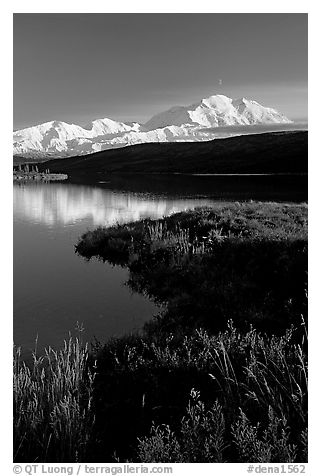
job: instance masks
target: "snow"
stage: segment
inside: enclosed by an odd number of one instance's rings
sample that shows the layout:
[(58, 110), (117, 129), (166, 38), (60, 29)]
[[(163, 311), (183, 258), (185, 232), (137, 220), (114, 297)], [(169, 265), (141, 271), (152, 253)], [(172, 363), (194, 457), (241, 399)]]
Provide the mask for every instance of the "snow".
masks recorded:
[[(263, 106), (255, 101), (242, 98), (234, 100), (224, 95), (214, 95), (188, 106), (175, 106), (166, 111), (155, 115), (148, 121), (142, 125), (137, 122), (119, 122), (108, 118), (96, 119), (85, 127), (56, 120), (13, 132), (13, 143), (14, 154), (51, 153), (58, 156), (87, 154), (115, 147), (150, 142), (198, 141), (211, 140), (217, 137), (214, 129), (220, 127), (268, 124), (288, 124), (292, 122), (273, 108)], [(234, 135), (231, 127), (231, 133), (226, 135)]]

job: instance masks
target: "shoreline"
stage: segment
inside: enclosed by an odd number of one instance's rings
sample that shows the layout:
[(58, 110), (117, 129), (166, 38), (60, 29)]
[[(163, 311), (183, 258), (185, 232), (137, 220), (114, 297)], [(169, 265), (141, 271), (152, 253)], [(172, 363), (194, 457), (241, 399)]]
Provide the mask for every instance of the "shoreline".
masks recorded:
[(47, 182), (52, 181), (63, 181), (68, 179), (68, 174), (50, 173), (48, 174), (36, 172), (30, 172), (26, 173), (13, 171), (13, 180), (14, 182), (35, 181)]

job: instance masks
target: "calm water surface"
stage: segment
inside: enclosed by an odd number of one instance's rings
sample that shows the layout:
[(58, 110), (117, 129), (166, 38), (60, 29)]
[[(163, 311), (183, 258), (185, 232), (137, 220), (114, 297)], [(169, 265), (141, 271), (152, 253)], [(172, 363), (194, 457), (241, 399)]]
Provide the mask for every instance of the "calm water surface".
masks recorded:
[(140, 294), (135, 294), (125, 285), (128, 275), (126, 270), (94, 259), (88, 262), (74, 253), (74, 246), (81, 234), (100, 225), (111, 225), (149, 217), (155, 218), (202, 205), (211, 205), (215, 200), (208, 199), (168, 198), (161, 196), (118, 191), (91, 186), (64, 184), (36, 184), (14, 185), (14, 338), (16, 344), (22, 347), (27, 352), (34, 347), (38, 335), (38, 348), (49, 345), (55, 347), (60, 345), (70, 331), (74, 334), (76, 322), (84, 323), (86, 339), (90, 341), (95, 337), (102, 341), (111, 336), (117, 336), (139, 330), (145, 321), (151, 318), (158, 310), (154, 304)]
[(128, 271), (93, 259), (88, 262), (75, 254), (74, 246), (85, 231), (96, 227), (123, 223), (148, 217), (157, 218), (199, 206), (212, 206), (218, 199), (233, 200), (257, 199), (262, 200), (302, 201), (306, 199), (306, 178), (258, 178), (254, 179), (244, 178), (217, 179), (201, 178), (177, 178), (165, 179), (150, 176), (147, 180), (142, 179), (120, 181), (116, 179), (109, 183), (90, 185), (65, 183), (37, 184), (17, 184), (13, 186), (14, 198), (14, 341), (27, 353), (34, 348), (35, 340), (38, 335), (38, 349), (48, 345), (59, 347), (70, 332), (74, 333), (77, 321), (85, 326), (84, 338), (91, 342), (95, 337), (102, 341), (111, 336), (119, 336), (141, 329), (145, 321), (149, 320), (158, 310), (155, 305), (142, 295), (132, 293), (125, 284), (128, 277)]

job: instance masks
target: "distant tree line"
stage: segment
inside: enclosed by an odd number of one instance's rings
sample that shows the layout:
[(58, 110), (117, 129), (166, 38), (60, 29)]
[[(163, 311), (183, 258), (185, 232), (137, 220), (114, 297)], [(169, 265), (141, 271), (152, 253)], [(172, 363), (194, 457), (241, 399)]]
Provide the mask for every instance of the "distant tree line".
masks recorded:
[[(39, 173), (39, 170), (37, 165), (33, 165), (25, 164), (26, 165), (19, 164), (18, 166), (18, 170), (19, 172), (30, 173)], [(50, 174), (50, 170), (49, 169), (45, 169), (44, 173), (46, 174)]]

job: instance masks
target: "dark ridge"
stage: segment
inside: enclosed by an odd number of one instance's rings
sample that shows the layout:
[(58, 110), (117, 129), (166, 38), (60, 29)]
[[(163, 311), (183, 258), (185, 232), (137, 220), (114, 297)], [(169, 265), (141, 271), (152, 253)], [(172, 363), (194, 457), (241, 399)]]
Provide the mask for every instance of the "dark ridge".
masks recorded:
[(237, 173), (241, 174), (270, 173), (307, 173), (308, 167), (308, 131), (287, 131), (241, 136), (204, 142), (172, 143), (149, 143), (130, 146), (114, 150), (108, 150), (88, 155), (51, 160), (39, 165), (39, 169), (48, 168), (54, 173), (58, 172), (65, 173), (72, 177), (94, 177), (100, 180), (112, 174), (172, 174), (176, 173), (193, 174), (222, 174)]

